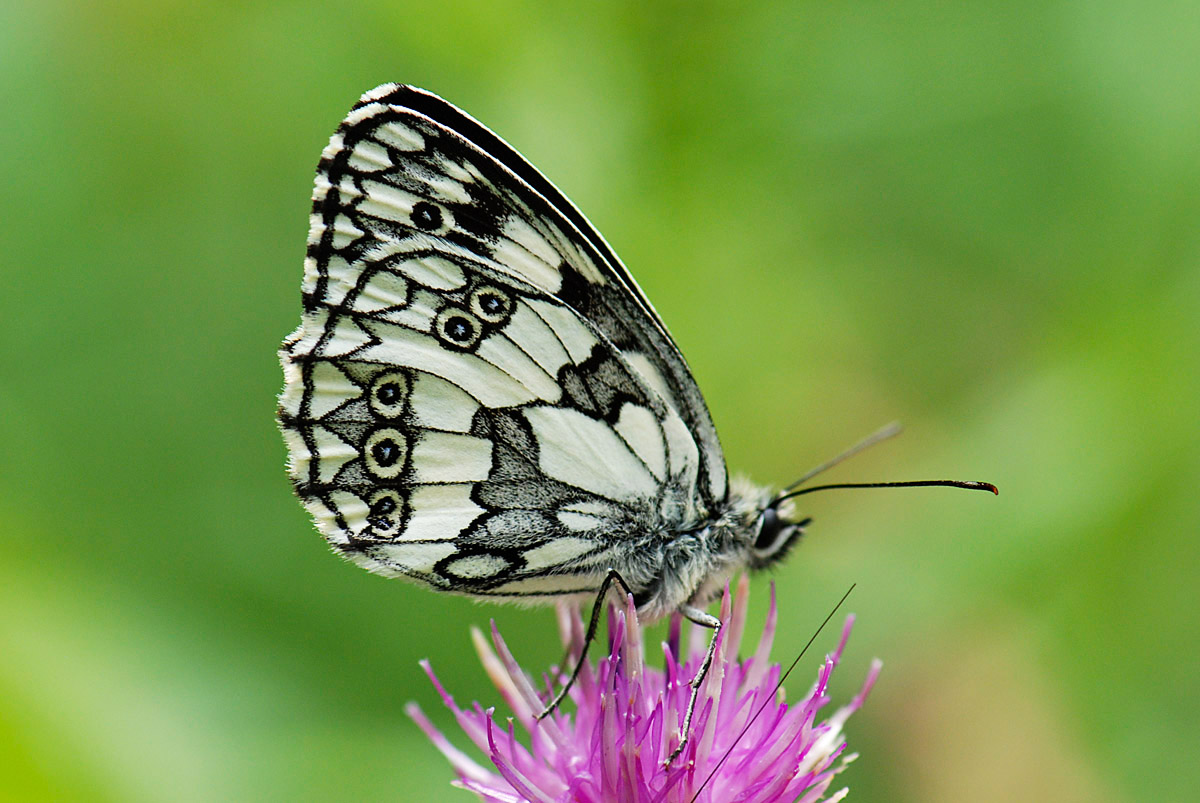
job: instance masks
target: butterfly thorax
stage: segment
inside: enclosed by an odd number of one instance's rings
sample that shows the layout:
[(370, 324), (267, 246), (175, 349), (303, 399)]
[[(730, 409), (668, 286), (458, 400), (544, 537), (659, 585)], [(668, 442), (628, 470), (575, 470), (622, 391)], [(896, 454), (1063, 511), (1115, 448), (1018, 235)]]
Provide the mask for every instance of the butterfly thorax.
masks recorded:
[(733, 574), (740, 570), (764, 568), (781, 559), (803, 531), (793, 520), (793, 512), (788, 503), (772, 507), (772, 490), (739, 477), (733, 480), (728, 498), (699, 528), (675, 534), (664, 542), (660, 553), (647, 562), (660, 567), (657, 573), (637, 595), (640, 615), (651, 620), (670, 614), (685, 604), (703, 606), (720, 593)]

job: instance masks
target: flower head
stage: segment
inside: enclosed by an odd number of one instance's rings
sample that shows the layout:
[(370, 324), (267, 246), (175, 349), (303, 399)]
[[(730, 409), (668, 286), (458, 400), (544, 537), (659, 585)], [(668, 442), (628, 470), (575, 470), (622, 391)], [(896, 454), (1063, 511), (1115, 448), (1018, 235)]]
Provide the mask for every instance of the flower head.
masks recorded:
[[(838, 648), (824, 660), (813, 687), (803, 699), (789, 707), (777, 688), (783, 668), (768, 661), (777, 615), (774, 592), (761, 640), (749, 659), (736, 658), (744, 626), (748, 585), (743, 578), (734, 603), (727, 589), (722, 599), (716, 655), (698, 696), (690, 737), (682, 753), (667, 767), (664, 762), (681, 740), (680, 728), (691, 692), (690, 682), (700, 664), (711, 631), (693, 631), (687, 656), (680, 657), (680, 620), (672, 621), (663, 671), (646, 666), (641, 632), (632, 599), (610, 609), (610, 653), (593, 665), (586, 662), (568, 695), (576, 706), (573, 714), (560, 710), (538, 722), (543, 702), (492, 624), (492, 645), (476, 629), (472, 634), (482, 662), (514, 716), (505, 723), (496, 721), (493, 708), (460, 709), (436, 678), (427, 662), (421, 664), (467, 737), (490, 759), (495, 768), (487, 769), (453, 746), (412, 703), (407, 711), (451, 763), (459, 777), (455, 784), (492, 803), (585, 801), (589, 803), (790, 802), (814, 803), (823, 799), (835, 776), (854, 756), (844, 754), (843, 723), (863, 703), (882, 665), (874, 661), (859, 695), (821, 722), (815, 716), (828, 702), (826, 687), (847, 641), (854, 619), (848, 616)], [(564, 644), (575, 657), (582, 650), (584, 627), (578, 610), (561, 604), (557, 610)], [(518, 741), (514, 721), (528, 734), (528, 744)], [(841, 788), (828, 801), (840, 800), (849, 791)]]

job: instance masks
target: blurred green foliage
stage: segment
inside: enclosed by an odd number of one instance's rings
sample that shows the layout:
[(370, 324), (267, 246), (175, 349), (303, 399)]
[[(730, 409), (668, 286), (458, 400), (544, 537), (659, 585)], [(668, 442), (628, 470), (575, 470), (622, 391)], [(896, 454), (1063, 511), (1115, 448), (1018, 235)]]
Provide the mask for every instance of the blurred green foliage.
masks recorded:
[(859, 622), (836, 691), (845, 700), (875, 654), (887, 660), (879, 687), (848, 733), (862, 757), (844, 777), (855, 800), (1187, 800), (1200, 788), (1197, 693), (1200, 346), (1200, 13), (1182, 2), (798, 3), (342, 3), (13, 2), (0, 6), (0, 158), (6, 191), (0, 205), (0, 797), (22, 800), (468, 800), (445, 785), (452, 773), (401, 711), (414, 698), (451, 734), (454, 729), (415, 662), (427, 656), (458, 699), (499, 703), (470, 652), (466, 629), (494, 617), (529, 668), (558, 658), (549, 611), (486, 607), (370, 576), (330, 556), (291, 494), (272, 417), (280, 377), (274, 349), (299, 318), (299, 283), (313, 168), (330, 132), (361, 92), (387, 80), (415, 83), (443, 94), (509, 139), (577, 201), (621, 253), (672, 328), (709, 399), (732, 468), (781, 484), (888, 420), (902, 419), (908, 434), (837, 469), (842, 481), (948, 476), (997, 482), (999, 499), (938, 489), (830, 494), (806, 500), (816, 521), (805, 543), (775, 575), (784, 611), (777, 658), (786, 661), (851, 581)]

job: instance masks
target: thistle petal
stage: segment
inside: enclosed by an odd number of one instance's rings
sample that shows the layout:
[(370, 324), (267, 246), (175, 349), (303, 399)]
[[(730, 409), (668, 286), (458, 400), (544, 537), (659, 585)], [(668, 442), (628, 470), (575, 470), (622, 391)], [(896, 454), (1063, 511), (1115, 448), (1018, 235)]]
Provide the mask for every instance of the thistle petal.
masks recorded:
[[(815, 803), (842, 800), (848, 789), (827, 793), (835, 778), (857, 754), (845, 755), (844, 724), (864, 703), (882, 668), (874, 660), (857, 695), (822, 722), (816, 718), (828, 701), (828, 683), (844, 652), (855, 618), (847, 617), (836, 649), (825, 658), (807, 695), (788, 705), (779, 688), (782, 667), (768, 660), (778, 613), (773, 586), (764, 630), (752, 657), (740, 662), (736, 656), (744, 631), (749, 587), (743, 577), (735, 592), (724, 589), (714, 661), (700, 688), (687, 749), (667, 768), (662, 765), (679, 740), (683, 716), (710, 631), (693, 631), (686, 657), (680, 656), (680, 621), (673, 621), (662, 651), (666, 663), (662, 669), (646, 665), (644, 637), (632, 598), (626, 598), (609, 610), (609, 654), (594, 662), (585, 662), (569, 696), (575, 707), (573, 716), (560, 712), (539, 722), (541, 699), (493, 624), (490, 640), (477, 630), (471, 632), (481, 661), (514, 716), (501, 725), (491, 708), (460, 709), (425, 662), (421, 663), (438, 693), (470, 741), (492, 762), (493, 772), (453, 746), (414, 703), (406, 711), (449, 762), (459, 778), (453, 783), (490, 803), (727, 803)], [(570, 662), (581, 653), (584, 627), (579, 611), (562, 604), (557, 611), (558, 629)], [(519, 739), (516, 724), (527, 736)]]

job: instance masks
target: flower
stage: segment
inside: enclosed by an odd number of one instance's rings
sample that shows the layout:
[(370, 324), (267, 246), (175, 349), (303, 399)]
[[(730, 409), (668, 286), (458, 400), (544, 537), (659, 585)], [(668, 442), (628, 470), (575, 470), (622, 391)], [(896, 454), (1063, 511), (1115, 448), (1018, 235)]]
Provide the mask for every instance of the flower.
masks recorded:
[[(460, 709), (424, 660), (421, 665), (468, 738), (490, 759), (495, 769), (485, 768), (452, 745), (413, 702), (406, 711), (451, 763), (459, 777), (453, 784), (473, 792), (488, 803), (562, 803), (578, 801), (582, 803), (769, 803), (822, 801), (834, 778), (855, 755), (846, 755), (842, 728), (847, 718), (862, 705), (882, 666), (874, 660), (859, 694), (819, 724), (815, 715), (829, 701), (825, 691), (853, 626), (853, 616), (847, 617), (837, 649), (825, 658), (813, 687), (801, 701), (789, 707), (778, 686), (783, 668), (767, 661), (777, 619), (774, 589), (762, 637), (753, 655), (744, 661), (736, 658), (744, 627), (748, 584), (743, 576), (733, 604), (727, 587), (722, 600), (716, 655), (698, 696), (690, 737), (682, 753), (668, 765), (663, 764), (677, 745), (694, 675), (699, 666), (711, 631), (694, 628), (687, 657), (680, 664), (680, 619), (674, 619), (664, 648), (665, 670), (646, 666), (644, 644), (632, 599), (609, 610), (611, 652), (595, 664), (585, 663), (568, 695), (576, 707), (573, 715), (560, 709), (539, 722), (543, 702), (493, 625), (491, 646), (477, 628), (471, 633), (482, 662), (514, 716), (505, 723), (496, 721), (493, 708)], [(578, 610), (560, 604), (558, 612), (563, 641), (572, 657), (581, 654), (584, 626)], [(528, 746), (517, 739), (513, 720), (528, 734)], [(827, 801), (841, 800), (849, 791), (843, 787)]]

